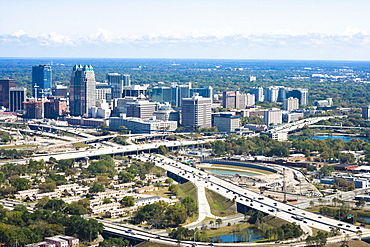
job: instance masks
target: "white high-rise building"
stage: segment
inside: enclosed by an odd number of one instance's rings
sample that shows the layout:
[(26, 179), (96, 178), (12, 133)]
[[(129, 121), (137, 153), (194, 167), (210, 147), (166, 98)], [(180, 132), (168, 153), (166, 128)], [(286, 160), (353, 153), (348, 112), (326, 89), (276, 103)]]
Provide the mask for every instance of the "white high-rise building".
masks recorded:
[(284, 99), (283, 104), (283, 109), (287, 111), (291, 111), (294, 110), (299, 109), (299, 100), (297, 98), (289, 97), (288, 99)]
[(264, 112), (264, 120), (265, 124), (269, 126), (270, 125), (275, 125), (282, 124), (282, 111), (279, 109), (273, 108)]
[(256, 102), (260, 102), (264, 101), (264, 89), (261, 87), (254, 87), (250, 89), (250, 93), (255, 95), (255, 100)]
[(205, 98), (196, 94), (191, 98), (183, 98), (181, 106), (182, 112), (182, 124), (185, 128), (189, 129), (204, 128), (208, 128), (212, 127), (211, 122), (211, 108), (212, 102), (210, 98)]

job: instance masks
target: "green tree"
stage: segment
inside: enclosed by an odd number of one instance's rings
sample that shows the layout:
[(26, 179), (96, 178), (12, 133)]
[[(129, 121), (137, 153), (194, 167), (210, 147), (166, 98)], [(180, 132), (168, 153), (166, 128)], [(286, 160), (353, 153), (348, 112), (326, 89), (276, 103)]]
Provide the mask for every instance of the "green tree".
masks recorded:
[(222, 224), (222, 219), (221, 218), (217, 218), (216, 220), (216, 224), (218, 225), (219, 228)]
[(31, 181), (25, 178), (18, 178), (16, 179), (11, 183), (13, 187), (14, 186), (17, 190), (18, 191), (27, 190), (31, 188)]
[(124, 207), (130, 207), (135, 205), (135, 198), (131, 196), (125, 196), (125, 198), (124, 196), (120, 202)]
[(92, 193), (104, 192), (105, 190), (104, 186), (95, 182), (90, 186), (89, 192)]
[(104, 239), (103, 241), (99, 243), (99, 247), (126, 247), (130, 246), (130, 242), (129, 241), (122, 238), (107, 238), (109, 239)]
[(323, 176), (330, 176), (333, 171), (334, 173), (334, 167), (329, 165), (324, 165), (320, 170), (320, 175)]

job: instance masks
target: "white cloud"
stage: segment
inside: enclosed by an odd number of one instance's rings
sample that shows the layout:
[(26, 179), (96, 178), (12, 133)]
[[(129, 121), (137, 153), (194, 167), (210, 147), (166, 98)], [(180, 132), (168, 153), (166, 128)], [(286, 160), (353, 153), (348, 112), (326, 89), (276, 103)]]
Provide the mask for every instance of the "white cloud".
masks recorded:
[[(157, 51), (159, 55), (168, 50), (176, 51), (176, 54), (183, 54), (183, 57), (187, 57), (187, 52), (191, 50), (196, 54), (203, 54), (205, 50), (213, 51), (213, 55), (222, 54), (236, 54), (242, 56), (244, 53), (247, 59), (249, 52), (264, 53), (267, 51), (282, 55), (290, 51), (293, 54), (317, 54), (318, 59), (334, 59), (331, 57), (319, 57), (321, 52), (326, 50), (330, 51), (331, 56), (342, 53), (350, 54), (352, 50), (357, 52), (361, 51), (361, 54), (367, 54), (370, 47), (370, 34), (365, 31), (353, 28), (349, 28), (340, 33), (334, 34), (308, 33), (300, 33), (289, 30), (282, 30), (271, 33), (248, 35), (235, 34), (231, 27), (215, 32), (211, 35), (205, 35), (195, 29), (190, 34), (178, 33), (167, 33), (163, 32), (139, 36), (120, 36), (110, 31), (99, 28), (96, 32), (86, 36), (69, 37), (64, 35), (53, 32), (48, 34), (34, 35), (28, 35), (25, 31), (21, 30), (9, 35), (0, 35), (0, 47), (6, 47), (9, 55), (20, 47), (39, 48), (48, 47), (50, 53), (54, 47), (62, 50), (71, 51), (87, 47), (92, 49), (98, 45), (103, 55), (106, 50), (110, 54), (114, 54), (114, 51), (127, 51), (128, 48), (134, 55), (136, 51), (146, 53), (150, 49), (150, 54)], [(366, 59), (370, 59), (370, 54), (364, 55)], [(37, 53), (32, 56), (38, 56)], [(354, 59), (350, 57), (347, 59)]]

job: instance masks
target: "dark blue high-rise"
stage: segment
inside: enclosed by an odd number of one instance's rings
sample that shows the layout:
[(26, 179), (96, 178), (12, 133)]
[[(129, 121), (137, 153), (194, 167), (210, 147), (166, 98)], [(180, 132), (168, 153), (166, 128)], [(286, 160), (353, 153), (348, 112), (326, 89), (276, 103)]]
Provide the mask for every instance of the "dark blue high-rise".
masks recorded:
[[(42, 95), (46, 96), (51, 95), (52, 77), (52, 69), (50, 65), (38, 65), (32, 67), (32, 88), (33, 96), (38, 98), (42, 97)], [(36, 94), (37, 91), (37, 96)]]

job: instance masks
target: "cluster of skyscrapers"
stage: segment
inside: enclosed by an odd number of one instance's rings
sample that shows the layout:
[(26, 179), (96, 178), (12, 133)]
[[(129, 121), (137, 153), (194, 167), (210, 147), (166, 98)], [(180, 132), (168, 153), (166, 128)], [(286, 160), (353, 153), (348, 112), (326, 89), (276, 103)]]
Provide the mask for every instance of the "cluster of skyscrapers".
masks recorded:
[(282, 102), (284, 110), (289, 112), (298, 109), (300, 105), (307, 105), (308, 89), (290, 88), (279, 86), (274, 86), (266, 88), (259, 87), (251, 88), (246, 94), (238, 91), (223, 91), (222, 96), (222, 107), (232, 109), (234, 112), (220, 113), (212, 113), (212, 106), (216, 98), (211, 86), (200, 88), (192, 88), (192, 82), (182, 86), (174, 83), (169, 86), (153, 86), (149, 95), (148, 90), (149, 85), (131, 85), (130, 75), (115, 73), (107, 73), (105, 82), (97, 82), (92, 65), (75, 65), (72, 69), (69, 87), (62, 85), (52, 85), (52, 67), (48, 65), (37, 65), (32, 68), (32, 98), (26, 98), (26, 89), (17, 87), (15, 81), (11, 79), (0, 80), (0, 105), (12, 112), (22, 112), (25, 118), (64, 118), (70, 123), (97, 126), (107, 122), (112, 129), (124, 126), (135, 132), (149, 132), (157, 130), (175, 130), (180, 123), (187, 130), (202, 128), (209, 128), (214, 126), (225, 131), (233, 131), (239, 126), (240, 116), (255, 114), (264, 118), (266, 125), (282, 123), (282, 111), (278, 109), (259, 110), (237, 113), (237, 110), (250, 109), (255, 109), (255, 103), (259, 101)]

